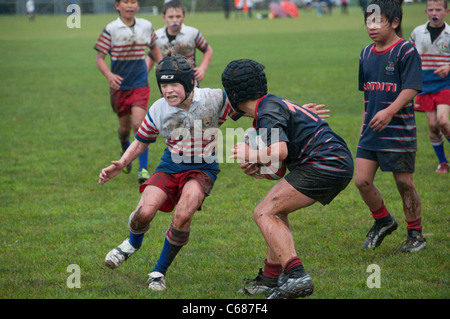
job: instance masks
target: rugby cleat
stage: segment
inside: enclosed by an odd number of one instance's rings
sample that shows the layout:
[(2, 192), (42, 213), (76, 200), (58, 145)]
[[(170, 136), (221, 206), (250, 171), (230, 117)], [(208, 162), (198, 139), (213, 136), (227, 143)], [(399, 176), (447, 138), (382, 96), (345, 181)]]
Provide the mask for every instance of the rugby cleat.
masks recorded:
[(440, 163), (437, 168), (435, 172), (441, 174), (445, 174), (449, 172), (449, 164), (445, 162), (441, 163)]
[(312, 278), (304, 271), (298, 271), (288, 275), (284, 273), (279, 277), (278, 283), (278, 287), (272, 289), (266, 298), (267, 299), (293, 299), (301, 297), (306, 297), (312, 294), (314, 290), (314, 286)]
[(422, 250), (426, 248), (426, 240), (421, 233), (417, 231), (413, 231), (411, 236), (408, 235), (408, 237), (406, 241), (402, 246), (400, 249), (403, 252), (416, 252)]
[(244, 288), (240, 289), (237, 293), (244, 293), (248, 295), (265, 294), (269, 292), (273, 288), (277, 287), (278, 278), (272, 278), (268, 277), (263, 274), (263, 270), (260, 268), (257, 276), (253, 279), (246, 279)]
[(150, 175), (147, 169), (144, 168), (140, 170), (138, 174), (138, 182), (141, 184), (145, 182), (146, 180), (150, 178)]
[(162, 291), (166, 289), (167, 287), (165, 283), (165, 278), (164, 274), (161, 273), (156, 271), (152, 271), (149, 275), (149, 279), (148, 280), (149, 284), (148, 288), (155, 291)]
[(112, 250), (106, 255), (105, 260), (105, 264), (108, 268), (113, 269), (117, 268), (133, 254), (137, 251), (129, 242), (128, 238), (124, 240), (122, 244)]
[(379, 246), (386, 236), (390, 234), (398, 228), (398, 225), (395, 219), (391, 216), (392, 220), (390, 222), (382, 224), (382, 223), (375, 221), (374, 225), (369, 231), (366, 236), (366, 238), (362, 246), (364, 248), (371, 248), (373, 249)]

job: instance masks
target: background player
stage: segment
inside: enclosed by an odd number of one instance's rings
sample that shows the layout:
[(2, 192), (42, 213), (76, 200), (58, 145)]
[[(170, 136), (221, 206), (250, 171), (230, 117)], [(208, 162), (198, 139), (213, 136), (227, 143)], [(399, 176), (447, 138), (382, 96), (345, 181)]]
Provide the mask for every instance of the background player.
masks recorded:
[[(213, 49), (207, 42), (198, 29), (184, 24), (185, 14), (185, 7), (177, 0), (173, 0), (165, 3), (163, 10), (163, 19), (166, 24), (166, 26), (156, 31), (158, 39), (156, 41), (164, 57), (167, 55), (168, 50), (175, 51), (175, 53), (185, 56), (191, 63), (193, 65), (195, 77), (198, 82), (203, 80), (210, 63), (213, 53)], [(203, 54), (201, 64), (197, 66), (196, 53), (196, 49), (200, 50)]]
[(415, 111), (425, 112), (427, 118), (429, 130), (429, 137), (434, 150), (439, 162), (436, 173), (448, 173), (449, 169), (448, 161), (445, 155), (444, 146), (442, 135), (444, 135), (449, 142), (450, 140), (450, 123), (449, 119), (450, 111), (450, 26), (444, 22), (444, 18), (449, 14), (450, 10), (447, 6), (447, 0), (428, 0), (425, 12), (430, 21), (415, 28), (410, 37), (410, 42), (415, 45), (422, 59), (423, 91), (416, 97), (415, 106)]
[(359, 75), (359, 89), (364, 92), (364, 110), (359, 143), (356, 155), (355, 182), (362, 198), (370, 210), (375, 221), (373, 226), (369, 231), (363, 244), (364, 248), (377, 248), (386, 236), (397, 229), (398, 225), (395, 219), (386, 208), (381, 192), (373, 183), (378, 168), (392, 173), (402, 199), (408, 234), (406, 243), (401, 249), (406, 252), (424, 249), (426, 245), (425, 239), (422, 235), (421, 202), (415, 187), (413, 177), (417, 145), (416, 138), (416, 129), (412, 99), (422, 88), (422, 77), (420, 57), (413, 45), (399, 37), (397, 32), (401, 29), (402, 13), (401, 5), (395, 0), (373, 0), (370, 4), (378, 5), (381, 15), (379, 23), (374, 15), (366, 13), (366, 28), (369, 36), (374, 42), (363, 49), (360, 56)]
[[(246, 287), (245, 291), (251, 294), (269, 291), (268, 299), (295, 298), (309, 296), (313, 291), (313, 281), (304, 268), (301, 260), (297, 255), (289, 224), (288, 216), (291, 212), (311, 205), (318, 201), (323, 205), (329, 204), (349, 183), (353, 175), (353, 158), (344, 140), (331, 130), (327, 123), (305, 108), (287, 100), (267, 93), (267, 82), (263, 66), (256, 61), (245, 59), (231, 61), (222, 74), (222, 83), (232, 106), (235, 110), (254, 118), (254, 126), (267, 146), (261, 153), (268, 153), (273, 160), (285, 161), (290, 172), (274, 186), (254, 210), (253, 216), (268, 246), (268, 251), (263, 274), (259, 274), (253, 287)], [(262, 163), (259, 151), (250, 149), (246, 143), (238, 143), (233, 150), (233, 158), (237, 158), (244, 162), (241, 166), (245, 173), (252, 176), (260, 170), (249, 163)]]
[[(138, 0), (115, 0), (115, 7), (119, 14), (119, 18), (106, 26), (100, 35), (94, 47), (97, 52), (96, 63), (98, 68), (109, 82), (110, 88), (111, 105), (119, 120), (118, 135), (123, 154), (130, 144), (129, 139), (131, 128), (135, 134), (146, 114), (149, 98), (150, 90), (148, 82), (148, 73), (149, 69), (146, 64), (146, 55), (145, 48), (149, 46), (152, 58), (158, 61), (162, 58), (159, 48), (156, 44), (156, 36), (153, 26), (149, 21), (134, 17), (140, 8)], [(150, 177), (147, 169), (148, 159), (148, 154), (146, 150), (139, 157), (138, 183), (142, 183)], [(107, 54), (111, 54), (111, 70), (109, 69), (105, 59)], [(124, 169), (125, 174), (131, 172), (131, 161)]]

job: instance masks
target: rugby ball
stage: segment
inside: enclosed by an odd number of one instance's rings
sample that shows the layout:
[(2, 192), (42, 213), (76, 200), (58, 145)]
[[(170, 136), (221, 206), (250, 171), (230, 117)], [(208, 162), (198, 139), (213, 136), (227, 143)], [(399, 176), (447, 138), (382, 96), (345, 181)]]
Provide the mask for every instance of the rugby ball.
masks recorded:
[[(259, 173), (256, 174), (260, 176), (270, 180), (277, 180), (282, 179), (286, 172), (286, 166), (285, 161), (277, 162), (277, 165), (271, 163), (265, 164), (255, 164), (259, 166)], [(255, 129), (252, 128), (246, 131), (244, 135), (244, 142), (250, 146), (251, 148), (256, 150), (261, 149), (265, 147), (265, 143), (261, 140)]]

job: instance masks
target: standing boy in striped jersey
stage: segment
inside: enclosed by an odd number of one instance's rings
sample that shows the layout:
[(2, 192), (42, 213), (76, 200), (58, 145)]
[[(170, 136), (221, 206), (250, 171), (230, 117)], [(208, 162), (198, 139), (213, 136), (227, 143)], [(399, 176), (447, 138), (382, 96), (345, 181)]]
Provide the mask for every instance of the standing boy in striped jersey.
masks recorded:
[(444, 151), (443, 134), (450, 143), (450, 123), (449, 119), (450, 109), (450, 26), (444, 22), (444, 18), (449, 14), (450, 10), (447, 6), (447, 0), (428, 0), (425, 12), (429, 19), (428, 22), (414, 29), (411, 35), (410, 40), (416, 47), (422, 59), (423, 81), (423, 92), (417, 96), (415, 106), (415, 111), (425, 112), (427, 118), (429, 130), (429, 137), (439, 162), (436, 173), (448, 173), (449, 169), (449, 165)]
[[(160, 49), (163, 56), (166, 56), (168, 51), (185, 56), (192, 63), (197, 84), (203, 80), (213, 55), (213, 50), (199, 30), (193, 27), (184, 24), (185, 14), (185, 8), (180, 1), (176, 0), (166, 1), (162, 11), (164, 21), (166, 25), (156, 31), (157, 37), (156, 42)], [(198, 49), (203, 55), (200, 65), (196, 58), (196, 49)]]
[(422, 89), (422, 76), (420, 56), (412, 44), (402, 39), (399, 35), (401, 31), (402, 9), (397, 0), (372, 0), (368, 8), (375, 11), (365, 13), (367, 33), (374, 42), (363, 49), (360, 56), (359, 75), (359, 89), (364, 92), (365, 105), (359, 143), (356, 155), (355, 176), (355, 183), (364, 201), (370, 210), (375, 221), (363, 244), (364, 248), (377, 248), (385, 237), (398, 228), (397, 222), (387, 209), (380, 191), (374, 184), (375, 175), (378, 169), (392, 173), (403, 202), (403, 208), (407, 226), (407, 240), (400, 250), (407, 252), (422, 250), (427, 244), (422, 234), (421, 211), (421, 203), (413, 181), (413, 176), (417, 146), (416, 139), (416, 127), (412, 100)]
[[(148, 72), (150, 68), (146, 63), (146, 47), (149, 47), (153, 59), (157, 62), (163, 58), (156, 43), (156, 36), (153, 26), (149, 21), (134, 17), (140, 8), (138, 0), (115, 0), (115, 7), (119, 14), (119, 18), (106, 26), (100, 35), (94, 47), (97, 52), (96, 63), (99, 69), (108, 81), (110, 86), (111, 105), (119, 120), (118, 136), (123, 154), (130, 144), (129, 140), (131, 128), (135, 134), (146, 114), (150, 91), (148, 80)], [(139, 157), (138, 183), (142, 183), (150, 177), (147, 168), (148, 152), (144, 151)], [(107, 54), (111, 54), (111, 70), (109, 69), (105, 59)], [(126, 174), (131, 172), (131, 163), (123, 169)]]

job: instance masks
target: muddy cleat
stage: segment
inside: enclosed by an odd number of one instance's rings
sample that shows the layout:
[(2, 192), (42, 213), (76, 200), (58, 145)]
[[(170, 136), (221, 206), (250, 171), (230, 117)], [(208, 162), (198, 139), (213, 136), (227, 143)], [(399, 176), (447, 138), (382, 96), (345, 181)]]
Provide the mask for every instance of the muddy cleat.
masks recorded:
[(408, 235), (408, 237), (406, 241), (402, 247), (399, 249), (403, 252), (416, 252), (422, 250), (426, 248), (426, 240), (420, 232), (414, 231), (413, 231), (411, 236)]
[(253, 279), (246, 279), (245, 286), (237, 292), (244, 293), (248, 295), (265, 294), (269, 292), (273, 288), (277, 287), (278, 278), (272, 278), (268, 277), (263, 274), (263, 270), (260, 268), (257, 276)]
[(133, 254), (137, 251), (129, 242), (129, 239), (126, 239), (122, 244), (112, 250), (106, 255), (105, 260), (105, 265), (111, 269), (114, 269), (118, 267)]
[(437, 173), (444, 174), (448, 173), (449, 171), (449, 164), (445, 162), (441, 163), (440, 163), (437, 168), (435, 172)]
[(314, 289), (313, 279), (304, 271), (299, 271), (288, 275), (284, 273), (279, 277), (278, 283), (278, 287), (272, 289), (266, 299), (293, 299), (301, 297), (306, 297), (312, 294)]
[(379, 246), (385, 237), (390, 234), (398, 228), (398, 225), (395, 219), (391, 216), (392, 220), (387, 223), (382, 223), (375, 221), (374, 225), (369, 231), (366, 236), (366, 238), (362, 246), (364, 248), (371, 248), (373, 249)]
[(155, 291), (162, 291), (166, 289), (167, 287), (165, 283), (165, 277), (162, 273), (155, 271), (154, 271), (149, 274), (149, 278), (148, 283), (149, 281), (149, 286), (148, 288)]
[(145, 182), (146, 180), (150, 178), (150, 175), (147, 169), (144, 168), (140, 170), (138, 174), (138, 182), (141, 184)]

